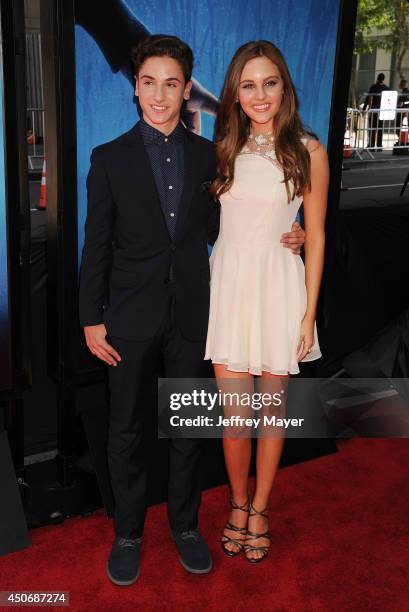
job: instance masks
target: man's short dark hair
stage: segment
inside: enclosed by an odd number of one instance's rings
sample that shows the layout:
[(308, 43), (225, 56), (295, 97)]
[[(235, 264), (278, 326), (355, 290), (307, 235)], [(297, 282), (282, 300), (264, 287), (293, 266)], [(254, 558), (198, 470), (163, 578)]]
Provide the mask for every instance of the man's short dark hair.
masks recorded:
[(137, 45), (132, 48), (132, 59), (135, 71), (136, 78), (142, 65), (149, 57), (170, 57), (178, 62), (184, 74), (185, 82), (188, 82), (191, 78), (194, 58), (193, 53), (190, 47), (176, 36), (158, 34), (149, 36), (144, 39)]
[(383, 73), (379, 73), (377, 77), (377, 80), (378, 82), (386, 80), (385, 79), (385, 74)]

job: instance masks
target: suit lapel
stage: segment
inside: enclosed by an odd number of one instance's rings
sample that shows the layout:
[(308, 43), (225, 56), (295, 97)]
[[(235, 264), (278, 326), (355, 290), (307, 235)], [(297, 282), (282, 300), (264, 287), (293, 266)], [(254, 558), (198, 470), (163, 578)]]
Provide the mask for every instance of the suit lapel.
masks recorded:
[(156, 221), (166, 233), (169, 237), (169, 234), (159, 197), (154, 176), (152, 171), (150, 159), (142, 139), (138, 124), (137, 124), (127, 133), (127, 144), (133, 148), (133, 159), (130, 165), (137, 164), (138, 168), (136, 176), (142, 176), (144, 183), (144, 190), (150, 205), (149, 209)]
[(194, 143), (194, 136), (187, 132), (185, 138), (184, 161), (184, 185), (179, 206), (178, 214), (175, 231), (175, 238), (179, 237), (182, 231), (188, 215), (194, 191), (197, 186), (197, 174), (198, 170), (197, 165), (197, 150)]

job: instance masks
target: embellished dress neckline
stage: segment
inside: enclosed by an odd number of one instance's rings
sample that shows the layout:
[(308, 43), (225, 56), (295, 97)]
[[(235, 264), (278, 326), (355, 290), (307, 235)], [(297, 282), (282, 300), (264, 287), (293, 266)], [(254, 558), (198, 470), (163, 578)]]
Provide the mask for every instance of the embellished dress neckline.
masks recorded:
[(246, 143), (239, 154), (253, 154), (258, 155), (266, 159), (271, 162), (276, 162), (274, 139), (273, 133), (271, 132), (265, 134), (257, 134), (257, 135), (250, 133)]

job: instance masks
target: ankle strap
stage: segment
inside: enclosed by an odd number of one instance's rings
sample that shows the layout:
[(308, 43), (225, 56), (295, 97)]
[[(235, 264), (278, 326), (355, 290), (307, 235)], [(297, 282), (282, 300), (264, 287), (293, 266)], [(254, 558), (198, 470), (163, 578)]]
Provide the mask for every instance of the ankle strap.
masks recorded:
[(255, 516), (257, 515), (265, 517), (263, 518), (268, 518), (269, 506), (268, 504), (263, 510), (259, 511), (254, 508), (253, 503), (252, 501), (250, 504), (250, 511), (249, 516)]
[(246, 502), (242, 505), (238, 505), (235, 501), (232, 495), (230, 497), (230, 504), (232, 508), (232, 509), (239, 510), (246, 512), (249, 512), (250, 508), (250, 496), (249, 493)]

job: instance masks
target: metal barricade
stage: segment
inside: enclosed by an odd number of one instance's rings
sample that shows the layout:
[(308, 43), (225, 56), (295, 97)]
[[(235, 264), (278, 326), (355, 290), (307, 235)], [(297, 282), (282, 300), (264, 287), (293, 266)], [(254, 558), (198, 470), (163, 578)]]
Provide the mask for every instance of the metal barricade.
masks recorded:
[(370, 159), (375, 159), (373, 152), (390, 151), (403, 151), (409, 154), (409, 133), (408, 129), (409, 119), (409, 109), (402, 108), (394, 109), (394, 119), (381, 119), (382, 115), (380, 109), (369, 109), (365, 111), (358, 109), (347, 108), (346, 128), (344, 142), (345, 147), (355, 152), (356, 156), (362, 159), (365, 152)]
[(409, 92), (397, 94), (392, 90), (387, 90), (383, 93), (390, 93), (389, 105), (385, 108), (381, 108), (381, 93), (365, 93), (360, 96), (358, 108), (347, 108), (346, 128), (344, 140), (344, 147), (360, 159), (366, 154), (369, 159), (375, 160), (374, 152), (385, 152), (392, 151), (396, 154), (409, 154), (409, 133), (408, 129), (409, 117)]

